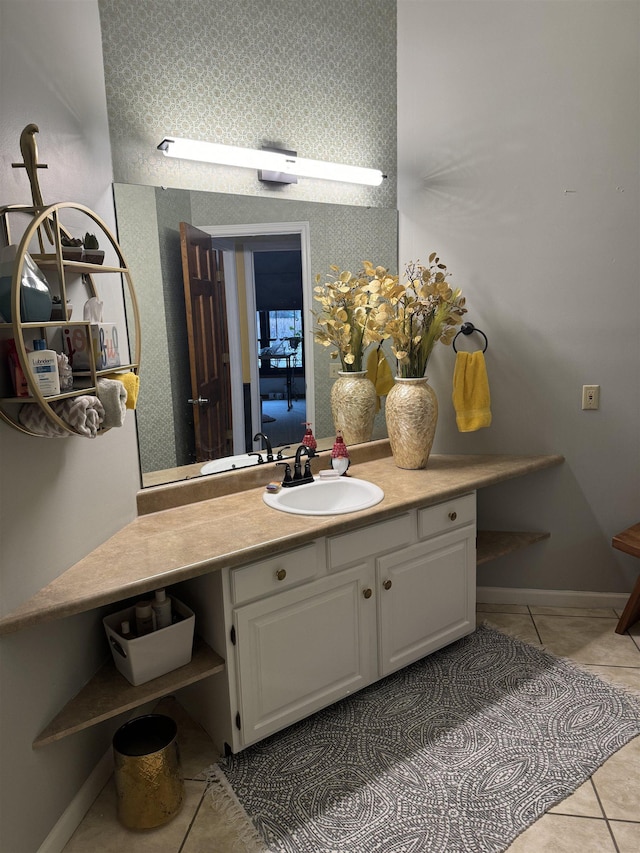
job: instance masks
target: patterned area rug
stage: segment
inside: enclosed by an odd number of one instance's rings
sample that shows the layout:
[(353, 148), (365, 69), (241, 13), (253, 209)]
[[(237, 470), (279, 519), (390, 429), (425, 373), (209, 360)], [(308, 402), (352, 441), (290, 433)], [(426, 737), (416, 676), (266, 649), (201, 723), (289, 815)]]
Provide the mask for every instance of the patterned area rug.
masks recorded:
[(238, 812), (245, 811), (256, 830), (253, 849), (278, 853), (482, 853), (505, 850), (524, 829), (582, 784), (611, 755), (640, 732), (640, 699), (550, 655), (485, 625), (469, 636), (221, 763), (212, 787), (214, 797), (230, 795)]

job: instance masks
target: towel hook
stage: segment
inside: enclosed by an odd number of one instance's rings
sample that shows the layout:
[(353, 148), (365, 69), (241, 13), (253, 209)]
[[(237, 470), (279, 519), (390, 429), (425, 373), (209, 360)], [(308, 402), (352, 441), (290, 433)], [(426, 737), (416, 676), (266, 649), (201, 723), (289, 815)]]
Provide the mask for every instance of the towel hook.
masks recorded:
[(459, 331), (454, 338), (452, 342), (452, 345), (454, 352), (458, 352), (455, 346), (455, 341), (460, 334), (467, 336), (475, 332), (481, 335), (484, 339), (484, 347), (482, 353), (486, 352), (488, 345), (488, 339), (484, 332), (477, 328), (470, 322), (464, 322)]

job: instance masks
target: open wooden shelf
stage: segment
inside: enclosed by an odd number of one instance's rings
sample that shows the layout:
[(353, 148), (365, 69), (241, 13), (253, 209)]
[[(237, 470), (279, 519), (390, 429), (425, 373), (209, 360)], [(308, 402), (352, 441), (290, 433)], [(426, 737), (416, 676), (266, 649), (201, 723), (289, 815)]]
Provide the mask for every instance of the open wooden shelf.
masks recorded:
[(477, 535), (476, 558), (476, 564), (480, 565), (491, 560), (505, 555), (550, 537), (550, 532), (523, 532), (478, 530)]
[(176, 690), (220, 672), (225, 668), (224, 660), (201, 639), (195, 635), (192, 658), (189, 663), (164, 675), (136, 687), (130, 684), (116, 669), (113, 661), (109, 660), (37, 737), (32, 744), (34, 749), (44, 746), (142, 705), (151, 700), (162, 698)]

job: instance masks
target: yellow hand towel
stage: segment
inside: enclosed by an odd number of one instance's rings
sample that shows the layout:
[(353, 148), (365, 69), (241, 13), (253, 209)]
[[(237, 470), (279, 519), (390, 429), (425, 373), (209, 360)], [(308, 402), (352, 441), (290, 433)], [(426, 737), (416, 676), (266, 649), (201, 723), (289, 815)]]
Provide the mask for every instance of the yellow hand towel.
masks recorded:
[(453, 380), (453, 403), (456, 413), (456, 422), (460, 432), (467, 432), (490, 426), (492, 418), (490, 407), (490, 394), (485, 361), (483, 352), (479, 350), (470, 353), (466, 352), (457, 352)]
[(367, 376), (373, 383), (376, 389), (377, 397), (376, 411), (379, 411), (381, 407), (380, 397), (388, 394), (394, 382), (391, 370), (382, 349), (379, 348), (370, 352), (367, 361)]
[(137, 399), (139, 391), (139, 376), (131, 372), (126, 373), (112, 373), (105, 376), (105, 378), (117, 380), (123, 383), (127, 392), (126, 408), (132, 410), (136, 408)]

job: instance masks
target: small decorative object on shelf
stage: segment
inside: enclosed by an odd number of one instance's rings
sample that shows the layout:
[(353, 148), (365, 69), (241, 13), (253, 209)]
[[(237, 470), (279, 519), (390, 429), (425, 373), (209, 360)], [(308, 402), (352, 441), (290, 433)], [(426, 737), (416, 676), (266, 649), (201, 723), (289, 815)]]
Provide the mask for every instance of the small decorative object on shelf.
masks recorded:
[(64, 260), (80, 262), (82, 261), (83, 253), (83, 241), (79, 238), (75, 238), (61, 234), (61, 246), (62, 256)]
[(100, 250), (98, 240), (94, 234), (87, 232), (84, 238), (84, 243), (83, 260), (85, 263), (101, 265), (104, 260), (104, 250)]

